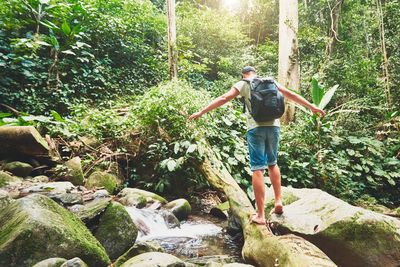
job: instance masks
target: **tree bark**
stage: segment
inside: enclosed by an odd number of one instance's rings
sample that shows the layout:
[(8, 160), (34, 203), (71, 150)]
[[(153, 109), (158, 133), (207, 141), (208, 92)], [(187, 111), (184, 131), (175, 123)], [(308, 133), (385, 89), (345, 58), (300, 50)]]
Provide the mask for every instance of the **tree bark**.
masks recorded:
[(328, 6), (329, 4), (331, 23), (330, 28), (328, 32), (328, 41), (326, 47), (326, 54), (328, 57), (332, 55), (335, 46), (339, 39), (338, 40), (339, 30), (339, 17), (340, 13), (344, 0), (335, 0), (333, 6), (331, 7), (328, 0)]
[[(298, 34), (298, 0), (281, 0), (279, 6), (279, 54), (278, 77), (278, 81), (286, 87), (299, 92), (300, 82), (299, 57), (297, 32)], [(286, 124), (294, 120), (295, 108), (294, 104), (290, 103), (286, 103), (286, 111), (282, 118), (282, 122)]]
[(262, 225), (257, 225), (251, 222), (250, 217), (255, 211), (251, 203), (246, 195), (223, 165), (213, 154), (209, 148), (207, 153), (208, 157), (201, 163), (195, 163), (197, 168), (216, 189), (225, 193), (228, 198), (231, 211), (234, 216), (238, 218), (242, 227), (245, 241), (242, 251), (242, 256), (246, 262), (262, 267), (277, 266), (336, 266), (323, 252), (309, 242), (301, 238), (294, 235), (274, 236), (266, 226)]
[(391, 104), (391, 99), (390, 84), (389, 79), (388, 58), (386, 46), (385, 30), (384, 23), (384, 18), (381, 0), (376, 0), (378, 14), (379, 22), (379, 27), (381, 46), (382, 55), (383, 59), (382, 68), (382, 72), (384, 84), (386, 100), (388, 106), (390, 109), (392, 102)]
[(170, 79), (177, 79), (178, 74), (177, 71), (177, 59), (176, 38), (176, 29), (175, 8), (175, 0), (167, 0), (167, 6), (168, 28), (168, 49), (169, 67), (169, 71)]
[(19, 155), (36, 156), (43, 157), (41, 156), (49, 157), (49, 148), (47, 143), (33, 126), (2, 126), (0, 129), (0, 156), (10, 156)]

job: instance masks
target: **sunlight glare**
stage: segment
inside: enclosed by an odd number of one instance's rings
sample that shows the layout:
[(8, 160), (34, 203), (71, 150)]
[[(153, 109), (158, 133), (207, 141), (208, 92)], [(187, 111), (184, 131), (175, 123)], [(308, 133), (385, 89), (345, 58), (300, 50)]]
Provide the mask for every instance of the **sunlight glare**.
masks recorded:
[(229, 11), (234, 11), (240, 8), (241, 2), (241, 0), (223, 0), (223, 5), (225, 8), (231, 10)]

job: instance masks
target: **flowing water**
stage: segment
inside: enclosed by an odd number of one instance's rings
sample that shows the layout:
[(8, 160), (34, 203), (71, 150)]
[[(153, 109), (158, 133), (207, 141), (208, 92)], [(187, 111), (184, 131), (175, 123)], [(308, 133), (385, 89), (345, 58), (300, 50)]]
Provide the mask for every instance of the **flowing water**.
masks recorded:
[(233, 257), (237, 262), (241, 261), (240, 253), (241, 249), (240, 244), (233, 240), (231, 236), (224, 230), (228, 222), (210, 216), (206, 214), (196, 214), (192, 215), (185, 221), (181, 222), (180, 227), (168, 228), (167, 224), (159, 211), (148, 209), (139, 209), (132, 207), (125, 207), (140, 230), (138, 236), (137, 241), (143, 241), (152, 240), (156, 241), (164, 248), (166, 252), (183, 259), (205, 256), (218, 255), (228, 255)]

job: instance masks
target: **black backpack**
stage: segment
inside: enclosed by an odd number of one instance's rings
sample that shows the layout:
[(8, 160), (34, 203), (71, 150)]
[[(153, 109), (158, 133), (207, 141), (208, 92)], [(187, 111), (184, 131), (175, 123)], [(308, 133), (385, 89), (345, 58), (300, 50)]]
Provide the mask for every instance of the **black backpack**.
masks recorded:
[[(250, 92), (251, 98), (249, 99), (251, 104), (251, 111), (250, 113), (256, 122), (263, 122), (272, 120), (280, 118), (284, 114), (285, 110), (284, 96), (280, 93), (278, 88), (274, 80), (270, 78), (265, 78), (257, 77), (250, 80), (244, 79), (242, 80), (248, 82), (250, 87)], [(246, 105), (244, 100), (243, 103), (243, 112), (245, 112)]]

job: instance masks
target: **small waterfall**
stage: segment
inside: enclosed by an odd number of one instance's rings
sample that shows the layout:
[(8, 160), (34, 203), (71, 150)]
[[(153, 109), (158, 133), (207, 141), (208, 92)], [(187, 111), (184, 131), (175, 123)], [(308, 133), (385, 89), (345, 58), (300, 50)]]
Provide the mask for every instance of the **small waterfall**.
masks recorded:
[(222, 228), (214, 224), (207, 222), (207, 223), (191, 221), (182, 222), (180, 227), (168, 228), (167, 224), (162, 216), (159, 211), (151, 209), (138, 209), (134, 207), (125, 207), (134, 222), (137, 226), (139, 230), (138, 240), (142, 240), (174, 238), (182, 238), (195, 239), (199, 238), (203, 236), (214, 236), (219, 234), (222, 232)]

